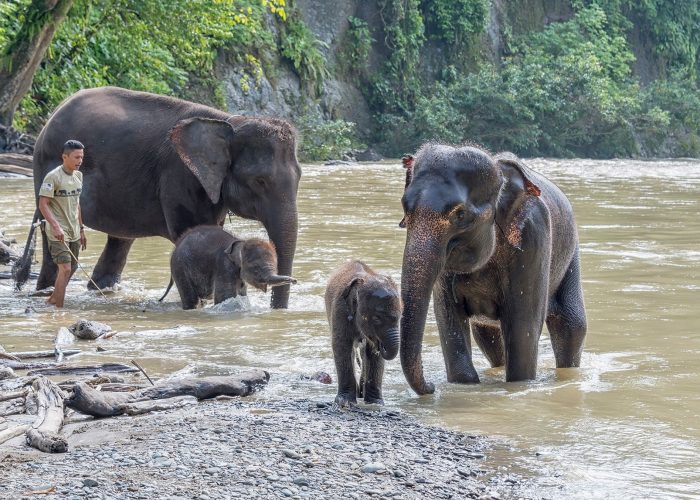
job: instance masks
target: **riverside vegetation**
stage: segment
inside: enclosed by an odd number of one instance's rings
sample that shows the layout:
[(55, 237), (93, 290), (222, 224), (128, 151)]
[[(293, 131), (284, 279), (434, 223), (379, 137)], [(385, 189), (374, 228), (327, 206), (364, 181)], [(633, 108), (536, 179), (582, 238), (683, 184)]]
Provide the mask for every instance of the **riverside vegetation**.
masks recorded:
[[(537, 30), (522, 28), (538, 1), (528, 1), (516, 8), (497, 0), (373, 0), (380, 22), (350, 15), (344, 37), (337, 49), (337, 64), (329, 63), (328, 46), (316, 38), (304, 22), (298, 2), (286, 0), (224, 0), (217, 2), (194, 1), (77, 0), (60, 26), (28, 92), (14, 117), (15, 128), (38, 132), (49, 114), (64, 98), (79, 89), (107, 84), (179, 96), (225, 107), (224, 91), (217, 75), (218, 54), (225, 51), (228, 62), (243, 67), (241, 88), (254, 89), (264, 76), (274, 81), (280, 65), (288, 64), (302, 81), (303, 101), (312, 103), (323, 93), (325, 80), (339, 77), (356, 83), (368, 103), (372, 121), (367, 130), (358, 130), (353, 123), (331, 113), (319, 118), (302, 105), (291, 118), (299, 125), (303, 138), (299, 151), (303, 161), (338, 157), (364, 142), (388, 155), (400, 155), (433, 138), (459, 143), (469, 138), (495, 150), (509, 149), (520, 155), (611, 157), (644, 156), (700, 156), (700, 91), (697, 85), (700, 35), (694, 28), (700, 20), (700, 3), (665, 0), (573, 0), (562, 3), (568, 15)], [(0, 4), (0, 48), (7, 56), (23, 26), (30, 22), (24, 14), (31, 0), (8, 0)], [(484, 48), (488, 30), (499, 10), (520, 9), (498, 26), (502, 44), (495, 61)], [(644, 77), (635, 71), (634, 37), (643, 32), (651, 68)], [(444, 54), (439, 59), (429, 57), (435, 47)]]

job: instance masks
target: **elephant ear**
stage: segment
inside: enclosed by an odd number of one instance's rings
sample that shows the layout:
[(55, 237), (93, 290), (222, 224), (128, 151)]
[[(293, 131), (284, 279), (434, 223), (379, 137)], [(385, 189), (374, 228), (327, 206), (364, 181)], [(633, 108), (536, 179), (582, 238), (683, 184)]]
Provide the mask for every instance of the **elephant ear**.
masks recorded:
[(187, 167), (198, 179), (211, 201), (215, 204), (220, 200), (222, 184), (231, 164), (231, 145), (234, 138), (234, 134), (231, 125), (224, 121), (205, 118), (190, 118), (178, 122), (169, 133), (169, 139), (173, 144), (179, 156)]
[(242, 250), (244, 241), (240, 240), (235, 240), (229, 245), (228, 245), (224, 251), (226, 255), (231, 261), (239, 266), (239, 268), (242, 267)]
[[(413, 155), (407, 154), (402, 157), (403, 168), (406, 169), (405, 179), (405, 183), (404, 192), (409, 186), (412, 180), (413, 174), (413, 168), (415, 159)], [(406, 228), (406, 218), (405, 215), (399, 223), (399, 228)]]
[(541, 195), (541, 189), (532, 181), (529, 169), (513, 153), (502, 153), (494, 157), (502, 171), (505, 181), (505, 185), (501, 192), (498, 209), (500, 222), (499, 226), (503, 232), (501, 224), (505, 223), (505, 230), (504, 235), (509, 244), (516, 249), (521, 250), (522, 234), (526, 218), (525, 216), (528, 205), (527, 201)]
[(531, 195), (538, 197), (541, 195), (541, 190), (536, 184), (531, 181), (529, 169), (523, 164), (521, 160), (512, 153), (507, 152), (498, 154), (495, 158), (501, 168), (504, 176), (509, 183), (526, 192)]

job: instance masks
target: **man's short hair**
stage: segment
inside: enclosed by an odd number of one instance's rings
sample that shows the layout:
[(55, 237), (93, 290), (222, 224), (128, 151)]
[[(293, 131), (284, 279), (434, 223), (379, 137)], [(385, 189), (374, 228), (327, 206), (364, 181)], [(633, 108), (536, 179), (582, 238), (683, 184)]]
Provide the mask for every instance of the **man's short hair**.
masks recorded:
[(62, 153), (65, 154), (69, 154), (73, 151), (78, 150), (83, 150), (85, 149), (84, 145), (80, 142), (76, 140), (69, 140), (64, 143)]

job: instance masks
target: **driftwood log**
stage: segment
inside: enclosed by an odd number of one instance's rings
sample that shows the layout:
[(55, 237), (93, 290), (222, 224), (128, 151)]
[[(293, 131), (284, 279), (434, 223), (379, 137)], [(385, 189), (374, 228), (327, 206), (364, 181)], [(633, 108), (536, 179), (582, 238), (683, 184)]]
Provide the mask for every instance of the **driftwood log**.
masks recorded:
[(118, 373), (131, 373), (139, 371), (128, 365), (117, 363), (102, 363), (104, 364), (82, 366), (62, 365), (51, 365), (34, 368), (26, 374), (28, 375), (62, 375), (85, 374), (91, 374), (107, 372)]
[(179, 396), (175, 397), (157, 400), (151, 400), (128, 403), (124, 406), (124, 413), (132, 416), (139, 415), (155, 411), (161, 411), (179, 408), (190, 405), (194, 405), (198, 403), (197, 397), (189, 396)]
[(25, 435), (27, 444), (41, 451), (49, 453), (59, 453), (66, 452), (68, 448), (67, 439), (59, 434), (64, 418), (64, 395), (60, 388), (52, 381), (43, 376), (33, 382), (33, 388), (36, 394), (38, 406), (37, 418)]
[(107, 417), (125, 414), (129, 405), (138, 402), (173, 398), (181, 396), (192, 396), (198, 400), (213, 398), (220, 395), (237, 396), (246, 396), (252, 393), (259, 387), (266, 385), (269, 379), (269, 373), (262, 370), (252, 370), (237, 375), (206, 377), (201, 378), (191, 377), (175, 380), (161, 382), (152, 387), (134, 392), (101, 392), (81, 382), (74, 386), (72, 396), (66, 400), (66, 405), (79, 412), (97, 417)]
[(7, 392), (0, 392), (0, 402), (7, 401), (14, 399), (25, 398), (28, 392), (28, 389), (24, 389), (19, 391)]
[(23, 424), (1, 431), (0, 432), (0, 444), (1, 444), (15, 437), (24, 434), (28, 430), (29, 430), (31, 426), (27, 424)]
[[(56, 350), (48, 350), (44, 351), (35, 351), (17, 352), (5, 353), (13, 356), (19, 360), (26, 359), (55, 358), (56, 354)], [(69, 356), (77, 354), (82, 351), (79, 349), (63, 349), (62, 352), (64, 356)]]

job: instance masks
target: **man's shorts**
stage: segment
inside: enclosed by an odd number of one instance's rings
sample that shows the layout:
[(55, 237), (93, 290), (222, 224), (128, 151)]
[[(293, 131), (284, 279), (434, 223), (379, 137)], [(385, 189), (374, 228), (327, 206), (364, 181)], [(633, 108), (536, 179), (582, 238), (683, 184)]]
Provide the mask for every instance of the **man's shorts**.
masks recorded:
[[(49, 249), (53, 262), (57, 264), (71, 264), (73, 267), (77, 265), (77, 260), (80, 248), (80, 240), (68, 243), (70, 250), (66, 247), (66, 243), (52, 240), (49, 240)], [(71, 251), (75, 257), (71, 256)]]

